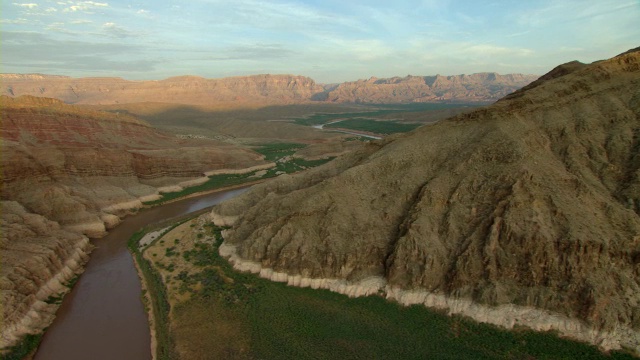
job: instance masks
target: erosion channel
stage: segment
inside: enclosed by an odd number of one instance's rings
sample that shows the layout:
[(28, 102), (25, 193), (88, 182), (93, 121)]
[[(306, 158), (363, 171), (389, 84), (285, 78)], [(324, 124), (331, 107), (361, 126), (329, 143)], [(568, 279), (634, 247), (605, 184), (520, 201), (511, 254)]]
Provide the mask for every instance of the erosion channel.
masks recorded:
[(106, 236), (93, 242), (96, 247), (93, 252), (84, 272), (72, 290), (65, 298), (56, 315), (56, 319), (46, 332), (36, 354), (35, 359), (150, 359), (150, 332), (146, 314), (141, 301), (141, 285), (130, 253), (127, 248), (127, 241), (135, 232), (146, 226), (164, 221), (207, 208), (246, 191), (247, 187), (232, 190), (217, 192), (174, 202), (144, 210), (137, 214), (126, 218)]

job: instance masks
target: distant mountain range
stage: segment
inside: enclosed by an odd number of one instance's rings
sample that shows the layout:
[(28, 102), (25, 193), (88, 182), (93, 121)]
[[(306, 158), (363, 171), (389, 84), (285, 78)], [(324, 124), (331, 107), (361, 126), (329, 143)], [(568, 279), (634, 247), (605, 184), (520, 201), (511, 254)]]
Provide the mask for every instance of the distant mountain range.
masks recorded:
[(148, 102), (172, 103), (211, 106), (280, 105), (314, 102), (345, 103), (399, 103), (422, 102), (492, 102), (536, 80), (538, 75), (480, 73), (468, 75), (440, 76), (412, 76), (383, 79), (373, 78), (338, 84), (322, 85), (307, 77), (290, 75), (261, 75), (212, 79), (190, 76), (173, 77), (163, 80), (131, 81), (120, 78), (75, 78), (63, 76), (35, 74), (0, 74), (1, 94), (13, 97), (23, 95), (56, 98), (70, 104), (98, 104), (103, 105)]

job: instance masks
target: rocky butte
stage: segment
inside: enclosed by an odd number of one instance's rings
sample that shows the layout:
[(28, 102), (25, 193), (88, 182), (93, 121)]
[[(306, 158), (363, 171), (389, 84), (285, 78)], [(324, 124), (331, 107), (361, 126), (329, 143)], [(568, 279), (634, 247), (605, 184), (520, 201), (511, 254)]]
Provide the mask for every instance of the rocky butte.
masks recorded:
[(104, 105), (149, 102), (229, 107), (280, 105), (306, 103), (393, 103), (449, 101), (453, 102), (491, 102), (537, 79), (536, 75), (481, 73), (468, 75), (442, 76), (409, 76), (405, 78), (375, 79), (363, 80), (335, 85), (320, 85), (308, 77), (289, 75), (261, 75), (215, 79), (209, 79), (193, 76), (179, 76), (157, 81), (130, 81), (119, 78), (75, 78), (60, 76), (33, 74), (0, 74), (3, 95), (13, 97), (23, 95), (56, 98), (70, 104), (97, 104)]
[(0, 270), (0, 294), (3, 307), (0, 349), (13, 345), (23, 334), (39, 332), (52, 321), (57, 305), (45, 302), (51, 296), (56, 296), (68, 289), (63, 285), (80, 272), (91, 248), (89, 237), (100, 237), (109, 228), (119, 223), (121, 217), (142, 206), (142, 201), (159, 198), (159, 192), (201, 183), (208, 171), (242, 171), (247, 168), (270, 166), (261, 155), (249, 150), (212, 140), (180, 139), (158, 131), (138, 119), (124, 115), (87, 110), (52, 99), (27, 96), (16, 98), (1, 96), (0, 101), (2, 171), (0, 197), (0, 248), (2, 255), (2, 266)]
[(640, 53), (639, 48), (611, 59), (587, 65), (572, 63), (558, 67), (537, 82), (485, 108), (417, 129), (413, 132), (369, 143), (366, 147), (302, 174), (280, 177), (215, 208), (210, 216), (219, 225), (231, 226), (219, 251), (239, 269), (255, 272), (264, 277), (294, 285), (326, 288), (352, 295), (380, 294), (404, 304), (424, 304), (506, 327), (521, 325), (540, 330), (554, 329), (567, 336), (596, 344), (605, 349), (625, 348), (640, 351)]

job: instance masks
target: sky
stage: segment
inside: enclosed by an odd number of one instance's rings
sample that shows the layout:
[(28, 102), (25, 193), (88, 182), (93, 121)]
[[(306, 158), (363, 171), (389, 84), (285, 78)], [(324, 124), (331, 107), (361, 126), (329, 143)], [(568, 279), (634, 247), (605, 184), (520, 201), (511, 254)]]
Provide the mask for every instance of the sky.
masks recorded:
[(332, 83), (377, 77), (416, 75), (453, 75), (483, 72), (543, 74), (559, 64), (574, 60), (588, 62), (608, 58), (640, 45), (640, 0), (425, 0), (397, 1), (301, 0), (183, 0), (148, 0), (134, 1), (112, 0), (83, 1), (49, 0), (0, 0), (0, 73), (41, 73), (80, 77), (113, 76), (133, 80), (151, 80), (183, 75), (193, 75), (211, 78), (259, 74), (289, 74), (309, 76), (320, 83)]

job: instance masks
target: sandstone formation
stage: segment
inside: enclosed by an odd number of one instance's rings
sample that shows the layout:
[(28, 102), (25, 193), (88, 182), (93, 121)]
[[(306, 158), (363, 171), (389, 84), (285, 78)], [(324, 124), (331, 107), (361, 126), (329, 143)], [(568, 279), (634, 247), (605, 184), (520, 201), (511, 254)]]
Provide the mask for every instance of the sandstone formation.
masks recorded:
[(454, 102), (492, 102), (536, 80), (539, 76), (533, 75), (512, 74), (502, 75), (494, 73), (479, 73), (468, 75), (442, 76), (408, 76), (403, 78), (397, 77), (385, 79), (380, 79), (373, 77), (369, 79), (343, 83), (326, 94), (326, 100), (333, 102), (366, 103), (397, 103), (420, 102), (437, 102), (441, 101)]
[(261, 75), (215, 79), (209, 79), (193, 76), (179, 76), (157, 81), (130, 81), (119, 78), (79, 78), (34, 74), (0, 74), (3, 95), (12, 96), (29, 95), (56, 98), (70, 104), (96, 104), (105, 105), (149, 102), (207, 106), (230, 107), (277, 105), (317, 102), (358, 103), (396, 103), (419, 102), (492, 102), (536, 79), (535, 75), (480, 73), (479, 74), (446, 76), (413, 76), (363, 80), (333, 85), (321, 86), (308, 77), (288, 75)]
[(640, 51), (636, 50), (611, 59), (584, 66), (560, 66), (531, 87), (487, 107), (400, 135), (375, 141), (324, 166), (296, 175), (279, 177), (215, 208), (211, 215), (216, 224), (230, 226), (220, 251), (238, 268), (256, 272), (265, 277), (302, 286), (324, 287), (354, 295), (381, 293), (404, 304), (422, 303), (508, 327), (522, 325), (542, 330), (555, 329), (564, 334), (609, 348), (628, 348), (640, 353), (640, 108)]
[(307, 77), (288, 75), (262, 75), (216, 79), (209, 79), (193, 76), (174, 77), (158, 81), (130, 81), (119, 78), (77, 78), (43, 75), (35, 75), (1, 74), (2, 95), (14, 96), (27, 95), (56, 98), (70, 104), (116, 104), (150, 102), (196, 105), (222, 105), (232, 103), (245, 106), (251, 105), (288, 104), (309, 100), (315, 93), (323, 92), (323, 88)]
[(10, 98), (0, 97), (2, 186), (0, 190), (0, 248), (2, 259), (0, 271), (0, 294), (3, 307), (0, 349), (14, 344), (22, 335), (39, 331), (49, 323), (57, 306), (44, 301), (67, 289), (63, 285), (81, 270), (91, 246), (88, 238), (103, 236), (106, 230), (119, 222), (121, 217), (142, 206), (142, 201), (156, 199), (161, 188), (201, 181), (207, 172), (225, 169), (237, 170), (267, 164), (261, 155), (249, 150), (211, 140), (181, 139), (159, 132), (143, 122), (132, 117), (81, 109), (53, 99), (28, 97)]

